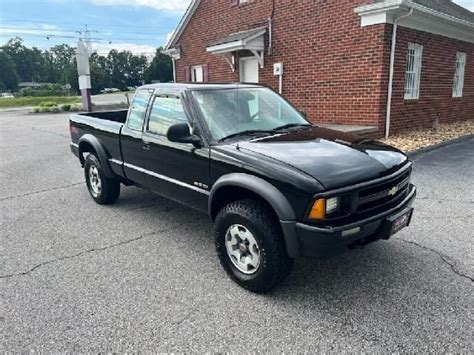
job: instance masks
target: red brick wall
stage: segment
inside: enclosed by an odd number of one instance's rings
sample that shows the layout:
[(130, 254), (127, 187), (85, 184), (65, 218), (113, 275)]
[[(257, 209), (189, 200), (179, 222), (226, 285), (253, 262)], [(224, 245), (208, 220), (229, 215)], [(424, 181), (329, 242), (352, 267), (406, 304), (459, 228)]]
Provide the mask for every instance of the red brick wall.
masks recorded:
[[(383, 84), (381, 80), (386, 74), (382, 65), (385, 54), (385, 36), (384, 25), (361, 28), (359, 16), (353, 12), (354, 7), (367, 1), (361, 0), (276, 0), (276, 5), (273, 24), (273, 52), (271, 56), (265, 55), (265, 67), (259, 71), (260, 82), (278, 89), (278, 79), (273, 74), (273, 63), (284, 62), (284, 75), (283, 94), (298, 107), (306, 112), (311, 120), (316, 122), (377, 125), (383, 109), (381, 100)], [(222, 38), (231, 33), (265, 25), (272, 9), (271, 0), (260, 0), (236, 7), (229, 7), (230, 1), (224, 0), (202, 0), (201, 4), (179, 40), (182, 50), (181, 59), (177, 61), (177, 81), (184, 81), (184, 66), (204, 63), (209, 65), (209, 82), (234, 82), (239, 80), (238, 69), (232, 74), (229, 64), (222, 57), (206, 53), (206, 48), (210, 42)]]
[[(305, 112), (312, 121), (324, 123), (354, 124), (379, 126), (379, 135), (383, 134), (385, 120), (391, 34), (392, 25), (377, 25), (360, 28), (360, 18), (352, 10), (368, 0), (275, 0), (276, 5), (273, 23), (273, 52), (271, 56), (265, 53), (265, 67), (259, 71), (260, 82), (278, 89), (278, 79), (273, 74), (273, 63), (284, 62), (283, 95)], [(439, 114), (440, 122), (473, 118), (474, 106), (474, 53), (473, 44), (399, 27), (392, 107), (392, 133), (411, 127), (430, 127), (435, 114)], [(230, 0), (203, 0), (179, 40), (181, 47), (181, 59), (176, 62), (177, 81), (185, 81), (184, 68), (189, 65), (208, 64), (210, 82), (235, 82), (239, 80), (238, 69), (233, 73), (224, 58), (206, 53), (206, 47), (213, 41), (235, 32), (266, 25), (272, 9), (271, 0), (257, 0), (240, 6), (230, 7)], [(409, 102), (403, 99), (407, 47), (410, 41), (424, 45), (422, 67), (420, 100)], [(467, 61), (463, 99), (452, 98), (452, 87), (456, 50), (467, 52)]]
[[(437, 116), (440, 123), (461, 120), (474, 119), (474, 44), (460, 41), (454, 39), (405, 28), (399, 27), (398, 32), (392, 104), (391, 129), (393, 133), (409, 128), (424, 127), (431, 127)], [(404, 100), (405, 70), (406, 70), (408, 42), (423, 45), (422, 65), (420, 87), (419, 100)], [(457, 51), (464, 52), (467, 56), (466, 61), (463, 98), (453, 98), (452, 93), (455, 61)]]

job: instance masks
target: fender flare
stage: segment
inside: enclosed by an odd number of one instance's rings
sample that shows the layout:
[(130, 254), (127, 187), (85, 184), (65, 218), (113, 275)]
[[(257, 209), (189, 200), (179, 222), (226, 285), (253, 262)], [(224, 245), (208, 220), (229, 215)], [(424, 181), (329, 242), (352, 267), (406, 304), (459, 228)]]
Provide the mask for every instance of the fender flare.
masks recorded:
[(83, 154), (83, 150), (80, 148), (84, 146), (84, 143), (87, 143), (91, 145), (95, 151), (103, 169), (104, 173), (107, 178), (114, 178), (115, 175), (111, 168), (108, 160), (108, 156), (103, 146), (98, 139), (94, 136), (90, 134), (86, 134), (80, 138), (78, 143), (79, 149), (79, 158), (83, 166), (84, 162)]
[(246, 189), (258, 195), (266, 201), (274, 210), (280, 222), (286, 247), (287, 252), (289, 256), (295, 258), (299, 256), (299, 241), (296, 234), (296, 217), (293, 209), (285, 196), (274, 186), (267, 181), (255, 176), (244, 173), (232, 173), (220, 177), (212, 187), (209, 197), (208, 204), (208, 209), (209, 215), (212, 219), (212, 212), (213, 200), (216, 193), (220, 188), (228, 186), (234, 186)]

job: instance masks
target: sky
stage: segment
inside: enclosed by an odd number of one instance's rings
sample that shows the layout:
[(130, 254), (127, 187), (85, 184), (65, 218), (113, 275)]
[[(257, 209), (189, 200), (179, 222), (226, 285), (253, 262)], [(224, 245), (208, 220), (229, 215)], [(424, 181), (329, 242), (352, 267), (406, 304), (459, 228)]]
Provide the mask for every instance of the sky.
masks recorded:
[[(0, 45), (4, 44), (11, 37), (18, 36), (24, 39), (26, 45), (46, 49), (56, 44), (65, 43), (75, 46), (77, 42), (77, 37), (84, 34), (86, 29), (89, 30), (93, 49), (102, 54), (107, 54), (110, 49), (129, 50), (138, 54), (153, 54), (157, 47), (164, 45), (181, 18), (191, 0), (0, 0)], [(474, 11), (474, 0), (453, 0), (457, 3)]]
[(89, 30), (93, 49), (100, 53), (106, 54), (110, 49), (129, 50), (135, 53), (154, 53), (157, 47), (164, 46), (191, 0), (0, 0), (0, 46), (7, 42), (11, 37), (16, 36), (22, 37), (27, 45), (45, 49), (60, 43), (66, 43), (76, 47), (78, 32), (85, 33), (85, 24)]

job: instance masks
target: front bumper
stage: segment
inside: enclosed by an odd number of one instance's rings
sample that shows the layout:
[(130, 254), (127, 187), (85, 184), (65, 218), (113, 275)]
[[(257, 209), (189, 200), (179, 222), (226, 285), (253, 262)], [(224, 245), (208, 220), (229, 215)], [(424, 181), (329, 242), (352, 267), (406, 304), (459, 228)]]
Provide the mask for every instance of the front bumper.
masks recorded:
[[(399, 217), (404, 215), (408, 217), (405, 227), (409, 225), (413, 211), (412, 205), (416, 194), (416, 189), (412, 184), (409, 192), (405, 198), (396, 206), (384, 212), (361, 221), (338, 227), (317, 227), (298, 222), (293, 224), (282, 222), (282, 226), (286, 241), (289, 255), (293, 257), (302, 256), (320, 258), (328, 258), (368, 244), (377, 240), (384, 239), (389, 239), (393, 221)], [(290, 241), (290, 236), (296, 238)]]

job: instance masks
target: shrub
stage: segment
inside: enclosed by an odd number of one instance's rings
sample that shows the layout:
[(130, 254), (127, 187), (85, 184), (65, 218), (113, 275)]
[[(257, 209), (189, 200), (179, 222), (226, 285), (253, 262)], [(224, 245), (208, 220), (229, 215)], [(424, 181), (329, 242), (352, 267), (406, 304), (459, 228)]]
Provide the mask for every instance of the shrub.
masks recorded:
[(61, 111), (61, 110), (59, 106), (53, 106), (49, 107), (49, 112), (56, 113), (62, 112)]
[(70, 104), (64, 104), (61, 106), (61, 110), (64, 111), (69, 111), (71, 110), (71, 106), (73, 105)]
[(54, 97), (17, 97), (10, 99), (4, 99), (0, 100), (0, 108), (12, 107), (29, 106), (37, 106), (41, 103), (46, 102), (51, 102), (54, 104), (60, 104), (80, 102), (80, 98), (76, 97), (52, 96)]
[(41, 113), (49, 112), (50, 108), (48, 107), (39, 107), (39, 108), (38, 112)]
[(38, 105), (41, 107), (48, 107), (57, 106), (57, 103), (56, 102), (48, 101), (44, 101), (46, 102), (42, 102)]
[(16, 96), (67, 96), (67, 90), (63, 89), (61, 84), (44, 84), (38, 87), (30, 87), (22, 88), (16, 92)]
[(38, 113), (40, 111), (40, 107), (38, 106), (34, 107), (33, 106), (32, 112), (34, 113)]
[(72, 104), (70, 108), (70, 111), (81, 111), (82, 109), (82, 104), (78, 103), (74, 103), (76, 104)]

